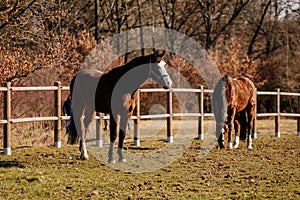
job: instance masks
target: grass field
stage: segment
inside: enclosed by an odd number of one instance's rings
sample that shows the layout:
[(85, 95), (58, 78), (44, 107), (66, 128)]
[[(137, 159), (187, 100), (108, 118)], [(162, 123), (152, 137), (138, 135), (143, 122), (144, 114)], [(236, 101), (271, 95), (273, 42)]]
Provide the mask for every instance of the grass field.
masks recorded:
[[(115, 170), (91, 156), (87, 162), (79, 159), (78, 146), (63, 146), (60, 150), (53, 147), (15, 147), (11, 156), (0, 154), (0, 199), (300, 199), (300, 137), (296, 136), (296, 120), (282, 120), (281, 127), (281, 138), (274, 137), (274, 122), (269, 120), (258, 120), (257, 126), (258, 138), (254, 140), (253, 149), (247, 150), (245, 142), (241, 142), (240, 148), (235, 150), (219, 150), (214, 148), (203, 159), (198, 155), (203, 141), (194, 140), (186, 152), (170, 165), (152, 172), (142, 173), (132, 173)], [(142, 147), (138, 149), (132, 148), (132, 142), (127, 142), (128, 151), (136, 152), (149, 151), (149, 144), (154, 149), (166, 144), (162, 141), (146, 140), (141, 143)]]

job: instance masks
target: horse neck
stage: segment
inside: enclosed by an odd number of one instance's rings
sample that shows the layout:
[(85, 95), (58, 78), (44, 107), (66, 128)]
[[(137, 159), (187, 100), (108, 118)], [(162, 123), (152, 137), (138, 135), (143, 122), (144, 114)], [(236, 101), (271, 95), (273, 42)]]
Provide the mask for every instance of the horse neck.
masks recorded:
[(137, 76), (132, 77), (136, 82), (138, 87), (144, 83), (150, 76), (150, 65), (151, 65), (149, 56), (144, 56), (146, 57), (141, 57), (133, 60), (124, 65), (124, 74), (130, 71), (131, 70), (136, 70), (135, 72), (139, 75)]
[(214, 90), (213, 95), (213, 109), (215, 117), (217, 123), (223, 123), (226, 121), (227, 107), (226, 95), (225, 86), (221, 79), (217, 84)]
[(149, 78), (150, 72), (150, 68), (148, 69), (149, 66), (144, 65), (142, 66), (136, 66), (139, 68), (134, 68), (131, 70), (136, 70), (137, 74), (138, 75), (133, 75), (132, 80), (135, 80), (133, 81), (134, 85), (133, 87), (138, 88), (144, 83), (145, 83), (148, 78)]
[(128, 93), (128, 92), (132, 94), (135, 91), (149, 78), (149, 74), (150, 70), (146, 68), (149, 66), (143, 65), (132, 66), (130, 65), (126, 66), (127, 65), (120, 67), (112, 77), (117, 85), (118, 91), (120, 93)]

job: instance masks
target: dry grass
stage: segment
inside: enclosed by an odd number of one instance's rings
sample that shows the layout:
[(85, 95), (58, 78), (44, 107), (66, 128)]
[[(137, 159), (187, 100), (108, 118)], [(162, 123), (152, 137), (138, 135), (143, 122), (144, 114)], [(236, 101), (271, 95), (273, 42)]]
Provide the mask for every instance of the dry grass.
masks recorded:
[[(13, 148), (13, 156), (0, 155), (0, 199), (121, 199), (250, 199), (300, 199), (299, 183), (300, 177), (300, 163), (299, 159), (300, 153), (300, 138), (296, 136), (296, 120), (283, 120), (281, 128), (281, 138), (274, 137), (274, 122), (269, 120), (258, 120), (258, 138), (254, 140), (254, 148), (250, 150), (246, 149), (246, 143), (242, 142), (240, 148), (236, 150), (221, 150), (213, 149), (205, 158), (200, 158), (199, 153), (202, 142), (195, 139), (186, 152), (170, 165), (152, 172), (144, 173), (128, 173), (114, 170), (99, 161), (92, 156), (88, 162), (79, 160), (78, 146), (65, 146), (59, 150), (53, 147), (25, 147)], [(154, 144), (150, 139), (145, 139), (144, 146)], [(130, 147), (131, 143), (127, 142), (126, 146)], [(162, 141), (158, 141), (162, 145), (166, 144)], [(142, 148), (134, 151), (144, 151)]]

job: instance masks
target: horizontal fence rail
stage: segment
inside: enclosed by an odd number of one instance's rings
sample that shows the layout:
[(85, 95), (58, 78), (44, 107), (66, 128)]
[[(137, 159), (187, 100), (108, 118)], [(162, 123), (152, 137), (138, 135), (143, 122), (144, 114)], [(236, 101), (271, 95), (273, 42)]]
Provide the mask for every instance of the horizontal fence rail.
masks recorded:
[[(68, 86), (61, 86), (61, 82), (55, 82), (53, 86), (23, 87), (11, 87), (11, 83), (7, 82), (6, 87), (0, 87), (0, 92), (4, 93), (3, 97), (4, 103), (4, 119), (0, 119), (0, 126), (2, 123), (4, 136), (3, 140), (4, 148), (4, 153), (7, 155), (11, 155), (11, 147), (12, 143), (11, 138), (11, 126), (16, 123), (47, 121), (54, 121), (54, 144), (57, 148), (61, 148), (61, 126), (62, 120), (69, 120), (71, 116), (62, 116), (62, 103), (61, 92), (70, 90)], [(151, 119), (167, 119), (167, 141), (171, 143), (173, 140), (173, 121), (172, 123), (174, 117), (194, 117), (198, 118), (198, 138), (203, 141), (204, 137), (204, 118), (209, 117), (214, 117), (213, 113), (204, 113), (204, 94), (210, 94), (214, 91), (205, 89), (201, 86), (199, 89), (183, 88), (179, 88), (165, 89), (159, 88), (139, 89), (137, 96), (138, 99), (136, 109), (136, 115), (130, 118), (135, 121), (134, 126), (134, 144), (138, 146), (140, 145), (140, 132), (139, 128), (140, 120)], [(21, 92), (24, 91), (54, 91), (54, 116), (20, 118), (14, 119), (11, 116), (11, 96), (12, 92)], [(255, 122), (257, 117), (275, 117), (275, 136), (280, 138), (280, 117), (297, 117), (297, 135), (300, 136), (300, 93), (281, 92), (279, 88), (275, 91), (257, 91), (257, 95), (264, 96), (276, 96), (276, 111), (273, 113), (256, 113)], [(167, 94), (167, 113), (161, 114), (141, 115), (140, 100), (140, 93), (152, 93), (154, 92), (161, 92)], [(173, 93), (197, 93), (199, 104), (199, 111), (195, 113), (173, 113), (173, 101), (172, 97)], [(280, 113), (280, 96), (291, 96), (298, 97), (297, 113)], [(96, 130), (96, 146), (102, 146), (102, 138), (100, 128), (99, 126)], [(110, 116), (102, 115), (100, 116), (96, 116), (96, 120), (109, 119)], [(254, 129), (252, 137), (256, 138), (256, 127), (254, 121)], [(100, 122), (95, 124), (101, 124)]]

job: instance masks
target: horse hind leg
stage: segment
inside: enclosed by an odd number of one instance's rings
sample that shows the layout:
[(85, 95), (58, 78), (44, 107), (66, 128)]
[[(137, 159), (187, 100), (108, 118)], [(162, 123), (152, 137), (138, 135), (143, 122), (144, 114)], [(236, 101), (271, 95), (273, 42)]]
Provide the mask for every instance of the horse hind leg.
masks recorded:
[(254, 116), (255, 114), (255, 110), (256, 109), (252, 108), (248, 111), (248, 121), (247, 125), (248, 123), (247, 138), (247, 145), (248, 149), (252, 149), (252, 137), (251, 135), (253, 127)]
[(110, 131), (110, 144), (108, 154), (108, 163), (115, 164), (116, 162), (114, 158), (114, 152), (113, 154), (114, 148), (114, 143), (117, 137), (117, 124), (112, 114), (110, 114), (110, 121), (109, 125)]
[(240, 140), (242, 140), (246, 141), (247, 135), (247, 114), (245, 110), (244, 110), (240, 112), (238, 118), (238, 119), (240, 123)]
[[(84, 159), (88, 158), (88, 156), (83, 156), (84, 154), (84, 150), (85, 142), (83, 145), (84, 131), (84, 119), (85, 109), (83, 104), (78, 99), (76, 100), (73, 99), (73, 116), (74, 126), (76, 127), (78, 136), (79, 136), (80, 143), (79, 150), (81, 153), (80, 159)], [(87, 155), (87, 153), (85, 154)]]
[(86, 144), (85, 140), (86, 141), (87, 135), (90, 131), (89, 128), (91, 123), (95, 117), (95, 112), (91, 109), (87, 109), (89, 108), (85, 109), (85, 116), (81, 118), (82, 130), (82, 135), (80, 143), (81, 156), (79, 157), (83, 160), (88, 160), (89, 158), (87, 151)]
[(85, 117), (84, 114), (83, 114), (80, 119), (81, 127), (80, 143), (80, 147), (79, 148), (81, 152), (80, 159), (83, 160), (88, 160), (89, 158), (88, 154), (87, 153), (86, 145), (85, 141), (86, 137), (86, 131), (85, 127), (84, 122)]

